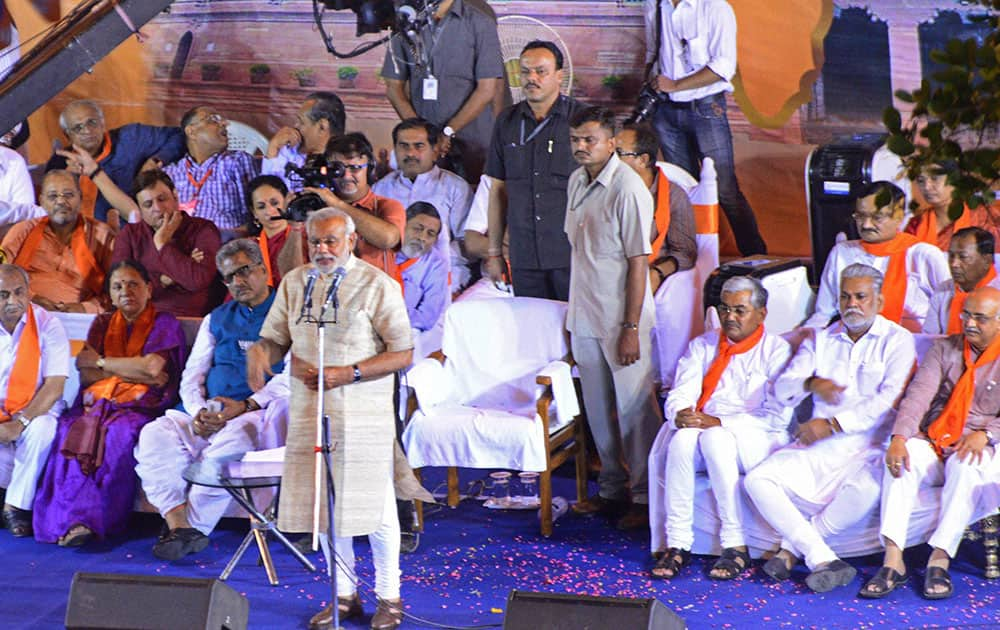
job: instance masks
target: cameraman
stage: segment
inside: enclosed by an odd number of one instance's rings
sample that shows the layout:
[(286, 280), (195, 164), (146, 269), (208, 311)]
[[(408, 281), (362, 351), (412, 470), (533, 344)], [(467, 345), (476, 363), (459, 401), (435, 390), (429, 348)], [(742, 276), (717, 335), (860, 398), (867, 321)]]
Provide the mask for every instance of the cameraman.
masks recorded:
[(766, 245), (760, 233), (753, 210), (741, 191), (736, 177), (732, 138), (726, 112), (727, 105), (726, 94), (734, 89), (731, 80), (737, 68), (736, 19), (732, 8), (726, 0), (702, 0), (697, 3), (686, 3), (679, 0), (645, 0), (646, 58), (652, 79), (651, 85), (662, 96), (652, 120), (665, 159), (696, 175), (703, 157), (712, 157), (717, 171), (719, 202), (731, 227), (741, 255), (766, 254)]
[(399, 250), (406, 224), (405, 208), (398, 201), (376, 195), (371, 189), (369, 179), (374, 172), (375, 162), (372, 146), (362, 133), (350, 133), (330, 140), (326, 147), (326, 158), (328, 163), (341, 162), (345, 167), (343, 176), (334, 180), (334, 189), (307, 187), (302, 191), (316, 193), (328, 207), (336, 208), (348, 214), (354, 221), (358, 237), (354, 253), (359, 258), (377, 267), (399, 281), (396, 263), (396, 254)]

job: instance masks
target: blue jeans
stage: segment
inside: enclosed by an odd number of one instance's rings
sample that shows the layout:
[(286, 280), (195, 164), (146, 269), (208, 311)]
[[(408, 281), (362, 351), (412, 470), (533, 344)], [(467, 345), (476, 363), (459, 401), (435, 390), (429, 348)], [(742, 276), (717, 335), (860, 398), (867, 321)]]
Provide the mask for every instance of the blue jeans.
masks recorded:
[(713, 159), (718, 177), (718, 189), (719, 203), (733, 230), (739, 250), (744, 256), (766, 253), (766, 245), (762, 238), (752, 209), (740, 189), (736, 176), (731, 133), (726, 113), (727, 105), (724, 92), (685, 103), (676, 103), (667, 99), (661, 100), (652, 118), (652, 124), (658, 136), (664, 159), (681, 167), (698, 178), (702, 158), (709, 157)]

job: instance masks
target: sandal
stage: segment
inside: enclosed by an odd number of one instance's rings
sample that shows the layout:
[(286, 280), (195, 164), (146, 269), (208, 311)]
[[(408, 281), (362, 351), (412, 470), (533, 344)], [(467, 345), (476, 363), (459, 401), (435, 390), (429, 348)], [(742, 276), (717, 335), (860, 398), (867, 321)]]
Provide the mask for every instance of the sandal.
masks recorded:
[[(651, 570), (651, 576), (655, 579), (669, 580), (677, 576), (678, 573), (691, 562), (690, 550), (675, 548), (671, 547), (657, 560)], [(669, 575), (662, 573), (657, 573), (657, 571), (665, 572), (670, 571)]]
[[(750, 557), (747, 552), (734, 548), (727, 548), (722, 551), (721, 556), (713, 565), (708, 577), (711, 579), (723, 581), (738, 578), (750, 565)], [(716, 570), (724, 572), (722, 575), (715, 575)]]
[[(948, 569), (937, 566), (927, 567), (923, 590), (923, 595), (926, 599), (937, 600), (950, 598), (953, 594), (954, 590)], [(930, 589), (936, 586), (943, 586), (947, 587), (945, 591), (935, 592)]]
[[(782, 581), (791, 578), (791, 570), (785, 560), (781, 555), (776, 554), (768, 560), (763, 566), (763, 572), (776, 581)], [(793, 567), (797, 560), (792, 557)]]
[(893, 591), (900, 585), (906, 582), (908, 577), (905, 573), (901, 574), (891, 567), (883, 566), (878, 571), (862, 588), (858, 593), (858, 597), (869, 599), (880, 599), (885, 597)]
[(849, 584), (854, 578), (857, 572), (855, 568), (842, 560), (837, 559), (827, 563), (824, 567), (813, 571), (807, 576), (806, 581), (807, 586), (814, 592), (821, 593), (829, 592), (835, 588)]
[(62, 547), (79, 547), (84, 545), (94, 537), (94, 533), (87, 527), (81, 524), (77, 524), (72, 527), (59, 539), (57, 544)]

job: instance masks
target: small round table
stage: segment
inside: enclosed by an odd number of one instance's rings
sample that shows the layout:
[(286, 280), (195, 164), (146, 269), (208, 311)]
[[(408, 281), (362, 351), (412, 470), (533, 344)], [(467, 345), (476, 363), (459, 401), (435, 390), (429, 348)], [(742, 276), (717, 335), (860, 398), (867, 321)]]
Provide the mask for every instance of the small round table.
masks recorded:
[(251, 528), (220, 576), (219, 580), (226, 581), (252, 542), (255, 540), (271, 586), (279, 583), (266, 539), (267, 532), (271, 533), (310, 571), (316, 571), (315, 565), (298, 550), (276, 527), (275, 519), (278, 493), (267, 508), (262, 512), (255, 506), (251, 490), (260, 488), (281, 487), (280, 464), (257, 462), (249, 463), (239, 461), (239, 455), (234, 458), (206, 459), (191, 464), (183, 471), (183, 478), (191, 484), (225, 489), (232, 497), (250, 516)]

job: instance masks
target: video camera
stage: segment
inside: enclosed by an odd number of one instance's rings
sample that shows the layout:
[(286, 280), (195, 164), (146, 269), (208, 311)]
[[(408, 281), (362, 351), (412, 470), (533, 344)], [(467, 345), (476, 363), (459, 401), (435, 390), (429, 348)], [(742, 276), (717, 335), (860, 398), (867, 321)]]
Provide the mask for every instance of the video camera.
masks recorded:
[[(346, 171), (345, 165), (338, 161), (328, 161), (323, 153), (309, 154), (301, 167), (288, 162), (285, 167), (285, 176), (290, 180), (301, 183), (301, 187), (336, 189), (336, 180), (343, 177)], [(307, 192), (296, 195), (288, 205), (282, 218), (290, 221), (301, 222), (305, 221), (309, 213), (327, 206), (320, 196), (313, 192)]]
[(429, 15), (441, 0), (321, 0), (323, 5), (329, 10), (351, 10), (357, 15), (357, 27), (356, 36), (371, 33), (376, 33), (388, 29), (397, 32), (404, 32), (419, 25), (414, 23), (421, 21), (423, 13)]

